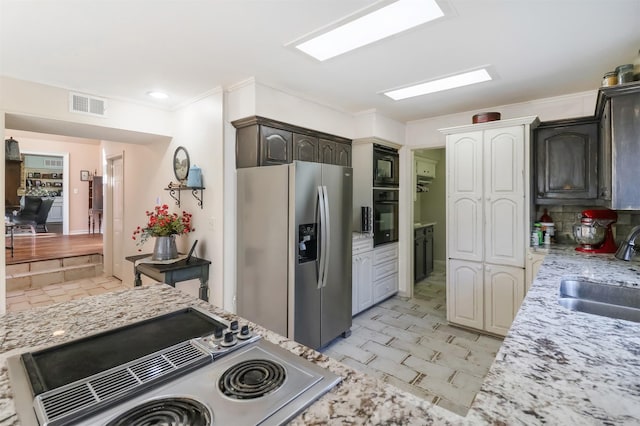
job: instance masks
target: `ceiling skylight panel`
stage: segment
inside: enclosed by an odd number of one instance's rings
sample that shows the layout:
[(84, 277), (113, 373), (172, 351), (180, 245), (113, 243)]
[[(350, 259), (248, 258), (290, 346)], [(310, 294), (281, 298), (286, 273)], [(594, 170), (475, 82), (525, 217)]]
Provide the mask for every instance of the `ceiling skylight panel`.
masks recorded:
[(477, 70), (463, 73), (407, 87), (400, 89), (388, 91), (383, 94), (395, 100), (400, 100), (408, 98), (446, 90), (492, 80), (492, 78), (486, 69), (484, 68)]
[(297, 48), (321, 61), (331, 58), (414, 27), (445, 15), (434, 0), (399, 0), (391, 4), (347, 23), (307, 41), (296, 45)]

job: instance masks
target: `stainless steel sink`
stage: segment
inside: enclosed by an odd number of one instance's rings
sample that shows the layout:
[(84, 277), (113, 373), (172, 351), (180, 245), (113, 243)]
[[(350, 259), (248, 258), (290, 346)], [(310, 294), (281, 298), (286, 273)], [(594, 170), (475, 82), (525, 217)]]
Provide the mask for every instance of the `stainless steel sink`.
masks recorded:
[(585, 280), (571, 279), (563, 279), (560, 286), (559, 304), (571, 310), (612, 318), (620, 319), (637, 322), (640, 322), (640, 289), (610, 285)]

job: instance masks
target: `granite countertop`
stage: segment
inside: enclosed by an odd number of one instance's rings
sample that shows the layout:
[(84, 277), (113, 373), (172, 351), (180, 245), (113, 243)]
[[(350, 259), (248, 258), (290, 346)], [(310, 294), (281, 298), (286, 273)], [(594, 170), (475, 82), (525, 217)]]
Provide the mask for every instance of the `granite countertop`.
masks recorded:
[(196, 306), (229, 320), (238, 319), (243, 323), (247, 323), (266, 339), (331, 371), (342, 377), (342, 382), (292, 421), (291, 425), (328, 424), (422, 424), (427, 423), (454, 424), (459, 417), (419, 398), (387, 385), (377, 379), (356, 371), (317, 352), (186, 294), (167, 285), (158, 283), (123, 291), (101, 295), (21, 312), (6, 314), (0, 317), (0, 339), (2, 343), (0, 351), (0, 425), (20, 425), (16, 414), (5, 360), (13, 355), (61, 343), (174, 311), (189, 306)]
[(415, 224), (414, 222), (414, 229), (417, 229), (425, 227), (434, 226), (435, 226), (437, 222), (432, 222), (420, 223), (416, 222)]
[(563, 278), (586, 278), (614, 286), (638, 287), (640, 283), (640, 263), (620, 261), (609, 254), (590, 255), (574, 251), (574, 246), (553, 246), (534, 250), (547, 254), (536, 278), (526, 297), (467, 417), (472, 424), (499, 423), (532, 425), (537, 424), (592, 425), (611, 424), (640, 424), (640, 323), (618, 320), (569, 310), (557, 304), (560, 282)]
[[(640, 262), (621, 262), (610, 255), (586, 255), (565, 247), (551, 246), (537, 276), (467, 416), (463, 418), (367, 375), (356, 371), (319, 353), (258, 326), (254, 327), (264, 338), (341, 376), (343, 381), (293, 420), (292, 425), (325, 424), (448, 424), (461, 425), (506, 424), (640, 424), (640, 324), (570, 311), (557, 304), (560, 279), (568, 277), (583, 277), (613, 285), (635, 287), (640, 284)], [(0, 331), (0, 425), (19, 425), (15, 412), (6, 366), (7, 356), (63, 342), (190, 306), (197, 306), (229, 320), (237, 317), (164, 284), (152, 285), (1, 316)], [(64, 334), (53, 336), (56, 330), (65, 330)]]
[(353, 231), (352, 234), (352, 241), (367, 240), (373, 240), (373, 232), (369, 233), (363, 232)]

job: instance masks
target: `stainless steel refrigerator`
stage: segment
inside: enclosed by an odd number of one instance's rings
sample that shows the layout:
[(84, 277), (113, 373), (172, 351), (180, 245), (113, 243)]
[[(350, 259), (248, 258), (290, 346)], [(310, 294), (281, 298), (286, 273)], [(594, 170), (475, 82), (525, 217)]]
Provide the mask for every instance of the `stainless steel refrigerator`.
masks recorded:
[(295, 161), (286, 165), (237, 169), (237, 272), (236, 307), (239, 315), (265, 327), (315, 349), (322, 347), (341, 334), (348, 336), (352, 322), (351, 310), (352, 190), (352, 168), (326, 164)]

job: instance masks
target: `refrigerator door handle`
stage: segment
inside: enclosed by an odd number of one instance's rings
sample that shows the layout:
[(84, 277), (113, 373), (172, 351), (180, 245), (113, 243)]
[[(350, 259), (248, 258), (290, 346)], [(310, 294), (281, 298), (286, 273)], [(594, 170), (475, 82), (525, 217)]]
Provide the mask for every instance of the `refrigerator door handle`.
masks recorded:
[(326, 233), (324, 228), (326, 219), (326, 214), (325, 205), (324, 194), (322, 186), (317, 186), (318, 196), (318, 206), (320, 218), (319, 222), (320, 242), (320, 253), (318, 259), (318, 278), (317, 289), (321, 289), (323, 285), (325, 272), (325, 262), (326, 240)]
[(326, 249), (323, 253), (323, 259), (325, 263), (324, 267), (323, 282), (322, 287), (326, 287), (329, 264), (330, 254), (331, 249), (330, 226), (330, 218), (329, 199), (327, 187), (323, 186), (324, 199), (325, 211), (326, 222), (324, 222), (324, 226), (323, 233), (326, 243)]

